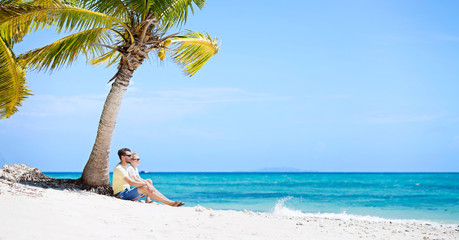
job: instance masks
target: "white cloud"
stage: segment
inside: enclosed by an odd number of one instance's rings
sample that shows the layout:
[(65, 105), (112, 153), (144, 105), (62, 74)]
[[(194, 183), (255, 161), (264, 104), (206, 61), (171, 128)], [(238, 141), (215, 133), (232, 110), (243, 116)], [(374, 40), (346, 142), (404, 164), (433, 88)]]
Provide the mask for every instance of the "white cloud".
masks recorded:
[(454, 136), (453, 139), (453, 146), (455, 147), (459, 147), (459, 136)]
[(434, 41), (455, 42), (459, 42), (459, 36), (455, 35), (441, 33), (425, 32), (415, 32), (417, 33), (405, 34), (391, 34), (391, 33), (375, 35), (369, 35), (369, 38), (386, 41), (387, 42), (400, 42), (404, 43), (424, 41)]
[(315, 101), (332, 101), (339, 100), (352, 99), (353, 97), (352, 95), (348, 94), (336, 94), (332, 95), (325, 95), (313, 96), (309, 96), (309, 98)]
[[(211, 107), (226, 103), (265, 101), (277, 101), (291, 99), (288, 97), (278, 97), (268, 94), (248, 92), (240, 89), (230, 88), (195, 88), (178, 90), (158, 91), (148, 92), (139, 88), (132, 91), (128, 91), (125, 96), (122, 104), (120, 113), (121, 117), (130, 119), (137, 122), (164, 121), (181, 118), (187, 116), (201, 113)], [(36, 95), (32, 96), (24, 102), (24, 106), (20, 108), (17, 117), (23, 118), (46, 119), (57, 118), (61, 119), (70, 118), (84, 118), (90, 116), (100, 116), (106, 96), (106, 94), (98, 95), (61, 96), (51, 95)]]
[(137, 91), (135, 96), (127, 95), (122, 106), (123, 117), (130, 117), (132, 121), (140, 122), (153, 121), (164, 121), (181, 118), (190, 115), (201, 113), (207, 110), (211, 107), (216, 107), (219, 105), (227, 103), (249, 102), (272, 101), (287, 100), (292, 98), (286, 97), (278, 97), (268, 94), (248, 92), (240, 89), (232, 88), (192, 88), (188, 89), (146, 92)]
[(384, 33), (382, 34), (368, 35), (369, 38), (376, 40), (381, 40), (387, 42), (403, 42), (412, 41), (413, 39), (414, 38), (407, 35), (404, 35), (404, 36), (396, 34), (388, 33)]
[(398, 114), (388, 113), (384, 111), (375, 111), (367, 113), (363, 118), (362, 121), (369, 123), (376, 123), (380, 124), (391, 123), (406, 123), (423, 122), (427, 122), (434, 121), (447, 115), (445, 114)]
[(444, 34), (431, 34), (431, 38), (435, 40), (445, 41), (448, 42), (459, 42), (459, 36)]
[(279, 97), (273, 96), (269, 94), (257, 93), (248, 92), (240, 89), (232, 88), (190, 88), (190, 89), (163, 91), (152, 92), (153, 99), (158, 98), (156, 99), (186, 103), (214, 103), (237, 102), (260, 101), (286, 100), (291, 98), (287, 97)]
[(319, 152), (324, 152), (326, 150), (327, 146), (327, 144), (326, 143), (322, 141), (318, 141), (316, 144), (316, 150)]
[(18, 115), (30, 117), (55, 117), (78, 116), (82, 116), (95, 113), (94, 112), (100, 111), (105, 99), (105, 95), (94, 95), (72, 96), (39, 95), (35, 95), (26, 100), (24, 107), (19, 109)]

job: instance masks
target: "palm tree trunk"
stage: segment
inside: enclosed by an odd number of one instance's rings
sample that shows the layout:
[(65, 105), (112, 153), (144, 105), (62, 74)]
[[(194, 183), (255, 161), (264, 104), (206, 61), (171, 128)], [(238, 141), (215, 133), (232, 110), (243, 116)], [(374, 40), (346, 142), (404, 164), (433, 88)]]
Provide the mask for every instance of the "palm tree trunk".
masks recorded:
[(129, 68), (126, 62), (121, 61), (119, 70), (116, 78), (106, 99), (100, 120), (96, 138), (91, 154), (82, 174), (83, 183), (95, 187), (102, 187), (111, 192), (109, 172), (109, 156), (111, 143), (117, 117), (123, 98), (128, 86), (134, 70)]

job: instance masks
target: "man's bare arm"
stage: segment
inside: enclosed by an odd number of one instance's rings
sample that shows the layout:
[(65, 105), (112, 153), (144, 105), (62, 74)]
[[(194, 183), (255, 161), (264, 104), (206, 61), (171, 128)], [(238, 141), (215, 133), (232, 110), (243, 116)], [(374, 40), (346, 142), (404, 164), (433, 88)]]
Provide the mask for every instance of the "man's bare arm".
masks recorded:
[(130, 186), (141, 187), (147, 186), (147, 184), (145, 182), (136, 180), (137, 179), (132, 179), (129, 177), (125, 177), (123, 178)]

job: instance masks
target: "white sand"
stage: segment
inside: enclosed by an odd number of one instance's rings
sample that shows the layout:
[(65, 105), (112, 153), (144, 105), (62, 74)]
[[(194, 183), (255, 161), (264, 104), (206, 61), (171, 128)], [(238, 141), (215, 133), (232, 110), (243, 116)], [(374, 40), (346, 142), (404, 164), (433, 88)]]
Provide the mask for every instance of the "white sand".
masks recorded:
[(319, 215), (313, 215), (309, 217), (286, 217), (252, 212), (222, 211), (208, 209), (198, 206), (192, 206), (176, 208), (167, 206), (132, 202), (85, 192), (64, 191), (38, 188), (0, 180), (0, 207), (1, 211), (0, 226), (0, 239), (162, 239), (322, 239), (459, 239), (459, 226), (432, 224), (412, 221), (396, 221), (384, 220), (372, 221), (361, 219), (335, 219)]

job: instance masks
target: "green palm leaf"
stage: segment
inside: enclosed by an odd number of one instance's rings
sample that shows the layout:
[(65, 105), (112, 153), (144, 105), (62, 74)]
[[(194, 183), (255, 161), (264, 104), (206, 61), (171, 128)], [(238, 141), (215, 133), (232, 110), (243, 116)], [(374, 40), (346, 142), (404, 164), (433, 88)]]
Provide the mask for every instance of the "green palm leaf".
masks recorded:
[(8, 46), (12, 48), (13, 44), (21, 41), (23, 37), (27, 32), (31, 22), (27, 25), (21, 25), (14, 28), (6, 28), (5, 25), (13, 18), (30, 11), (35, 11), (40, 8), (32, 3), (22, 3), (22, 1), (6, 0), (8, 1), (0, 1), (0, 35)]
[(120, 59), (121, 55), (118, 51), (114, 50), (111, 50), (91, 60), (90, 61), (91, 64), (95, 65), (99, 65), (105, 63), (107, 63), (107, 67), (111, 66), (112, 65), (118, 61)]
[(174, 26), (179, 26), (185, 24), (190, 10), (192, 14), (194, 12), (193, 5), (197, 6), (200, 9), (202, 9), (206, 2), (205, 0), (154, 0), (150, 6), (152, 12), (159, 21), (162, 28), (166, 30)]
[(78, 6), (82, 8), (96, 12), (103, 13), (121, 20), (124, 22), (128, 22), (130, 20), (131, 12), (132, 12), (125, 3), (121, 0), (82, 0), (78, 1)]
[(126, 0), (124, 1), (123, 1), (130, 10), (135, 14), (137, 18), (136, 21), (140, 22), (144, 20), (149, 13), (149, 10), (153, 0)]
[(111, 42), (111, 39), (108, 33), (110, 29), (100, 28), (98, 29), (93, 29), (84, 31), (67, 36), (44, 47), (32, 50), (18, 57), (23, 65), (38, 70), (53, 70), (66, 64), (69, 65), (73, 63), (81, 53), (85, 54), (88, 60), (98, 55), (104, 54), (105, 50), (104, 48), (94, 44), (107, 44)]
[[(19, 41), (28, 33), (50, 27), (52, 23), (58, 32), (65, 31), (78, 31), (96, 28), (111, 28), (120, 27), (129, 32), (129, 28), (121, 20), (106, 14), (93, 11), (67, 4), (63, 4), (56, 1), (51, 1), (39, 1), (41, 5), (35, 5), (28, 3), (16, 5), (12, 7), (0, 5), (0, 36), (14, 43)], [(131, 41), (133, 41), (133, 37), (130, 35)]]
[(172, 54), (173, 59), (174, 58), (175, 62), (183, 66), (185, 73), (190, 76), (194, 75), (199, 69), (203, 67), (206, 62), (213, 56), (218, 53), (219, 48), (218, 43), (218, 38), (212, 39), (209, 35), (205, 35), (201, 33), (192, 31), (188, 31), (184, 36), (177, 36), (172, 38), (173, 47)]
[(18, 65), (16, 60), (13, 54), (4, 41), (0, 37), (0, 117), (1, 119), (10, 117), (13, 114), (18, 110), (17, 107), (21, 106), (21, 102), (30, 94), (26, 87), (25, 71)]

